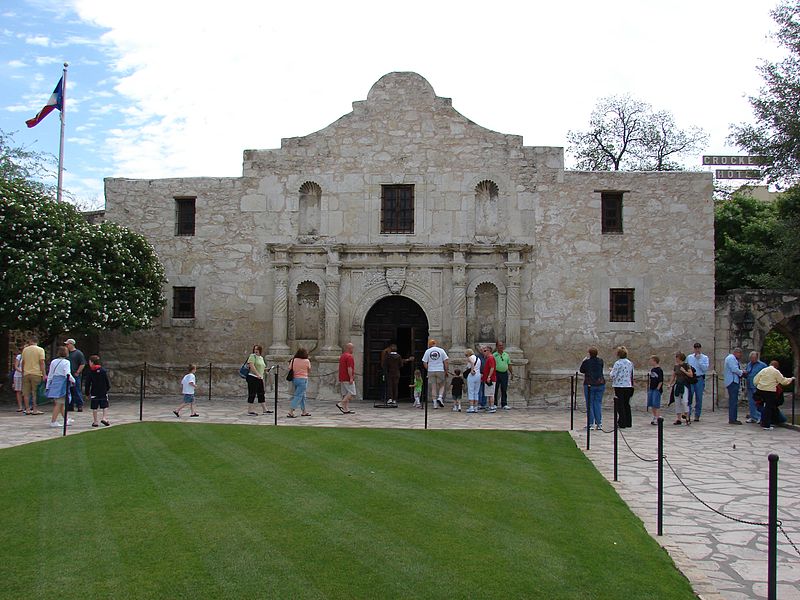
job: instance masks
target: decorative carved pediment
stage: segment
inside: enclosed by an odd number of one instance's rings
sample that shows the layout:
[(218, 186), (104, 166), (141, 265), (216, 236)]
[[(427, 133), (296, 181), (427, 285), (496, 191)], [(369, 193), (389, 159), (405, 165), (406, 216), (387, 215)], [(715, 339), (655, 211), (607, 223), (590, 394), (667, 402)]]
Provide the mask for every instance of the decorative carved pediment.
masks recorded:
[(386, 268), (385, 273), (386, 282), (389, 289), (392, 294), (400, 294), (405, 286), (406, 278), (406, 271), (405, 267), (389, 267), (391, 268)]

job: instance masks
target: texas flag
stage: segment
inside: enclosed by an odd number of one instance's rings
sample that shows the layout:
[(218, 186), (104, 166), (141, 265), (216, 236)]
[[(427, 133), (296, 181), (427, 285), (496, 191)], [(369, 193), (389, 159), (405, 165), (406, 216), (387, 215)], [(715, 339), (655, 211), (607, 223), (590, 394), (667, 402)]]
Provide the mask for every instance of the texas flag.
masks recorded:
[(26, 121), (27, 127), (32, 128), (42, 121), (47, 115), (55, 109), (63, 110), (63, 94), (62, 90), (63, 76), (59, 81), (51, 96), (46, 104), (34, 118)]

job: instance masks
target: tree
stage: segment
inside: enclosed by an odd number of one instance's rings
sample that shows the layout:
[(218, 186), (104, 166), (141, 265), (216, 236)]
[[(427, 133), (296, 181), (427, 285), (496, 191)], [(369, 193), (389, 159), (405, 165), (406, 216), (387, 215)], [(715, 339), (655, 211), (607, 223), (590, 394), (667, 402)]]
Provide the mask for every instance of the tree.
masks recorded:
[(113, 223), (90, 225), (70, 203), (57, 202), (38, 186), (18, 177), (0, 180), (0, 329), (17, 329), (36, 330), (53, 335), (65, 331), (92, 332), (113, 329), (132, 331), (149, 327), (153, 319), (161, 314), (164, 304), (162, 290), (164, 271), (153, 249), (143, 237)]
[(29, 186), (34, 187), (42, 191), (49, 191), (53, 187), (40, 183), (41, 179), (53, 175), (56, 169), (54, 157), (17, 146), (14, 141), (13, 134), (0, 130), (0, 179), (7, 181), (15, 180), (28, 182)]
[(651, 105), (635, 99), (628, 95), (607, 97), (599, 100), (591, 115), (588, 131), (568, 131), (569, 151), (575, 156), (578, 169), (586, 170), (648, 170), (665, 171), (682, 169), (676, 159), (683, 155), (695, 152), (707, 142), (707, 136), (700, 128), (694, 127), (686, 130), (678, 129), (670, 112), (664, 111), (653, 112)]
[(774, 35), (780, 45), (788, 51), (789, 55), (777, 63), (765, 62), (758, 68), (765, 83), (758, 96), (749, 98), (755, 117), (755, 124), (732, 125), (730, 138), (736, 145), (752, 154), (769, 157), (771, 164), (765, 166), (764, 173), (770, 182), (785, 181), (791, 183), (796, 182), (800, 176), (800, 0), (784, 0), (770, 13), (778, 26), (778, 30)]
[(737, 192), (730, 199), (716, 202), (715, 211), (716, 290), (719, 295), (735, 288), (787, 288), (800, 287), (800, 274), (796, 267), (800, 258), (800, 243), (796, 234), (800, 227), (800, 187), (796, 186), (779, 196), (775, 203), (763, 202)]

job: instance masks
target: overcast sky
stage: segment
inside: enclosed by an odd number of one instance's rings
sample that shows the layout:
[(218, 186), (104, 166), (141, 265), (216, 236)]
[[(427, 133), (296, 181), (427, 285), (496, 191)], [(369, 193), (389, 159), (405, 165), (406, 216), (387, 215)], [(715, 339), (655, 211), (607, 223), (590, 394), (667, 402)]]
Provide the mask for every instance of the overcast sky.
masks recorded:
[(762, 82), (756, 70), (761, 60), (779, 56), (770, 34), (775, 26), (768, 13), (775, 3), (762, 0), (673, 0), (669, 4), (647, 0), (530, 2), (445, 2), (408, 0), (402, 3), (307, 0), (303, 2), (229, 0), (211, 3), (177, 0), (3, 0), (0, 4), (0, 80), (2, 84), (0, 128), (26, 147), (57, 154), (59, 124), (56, 112), (30, 131), (24, 125), (45, 103), (61, 75), (61, 63), (69, 61), (65, 185), (82, 200), (102, 204), (103, 177), (241, 176), (242, 150), (280, 147), (280, 138), (304, 135), (322, 128), (351, 110), (351, 102), (365, 99), (372, 84), (388, 71), (417, 71), (462, 114), (486, 128), (524, 136), (525, 145), (565, 146), (567, 130), (584, 128), (599, 96), (627, 93), (673, 113), (679, 126), (701, 125), (711, 136), (706, 154), (737, 152), (726, 144), (730, 124), (752, 119), (747, 96), (757, 93)]

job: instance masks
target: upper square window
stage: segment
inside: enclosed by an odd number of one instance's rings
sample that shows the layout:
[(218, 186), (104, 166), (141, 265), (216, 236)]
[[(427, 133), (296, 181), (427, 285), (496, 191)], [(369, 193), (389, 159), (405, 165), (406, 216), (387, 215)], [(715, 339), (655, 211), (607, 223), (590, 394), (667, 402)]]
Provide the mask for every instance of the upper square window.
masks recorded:
[(195, 236), (195, 220), (196, 210), (195, 205), (196, 199), (193, 197), (183, 198), (175, 198), (175, 236)]
[(623, 233), (623, 192), (601, 192), (602, 233), (606, 234), (610, 233), (615, 234), (619, 234)]
[(414, 185), (383, 185), (381, 201), (381, 233), (392, 234), (414, 233)]

